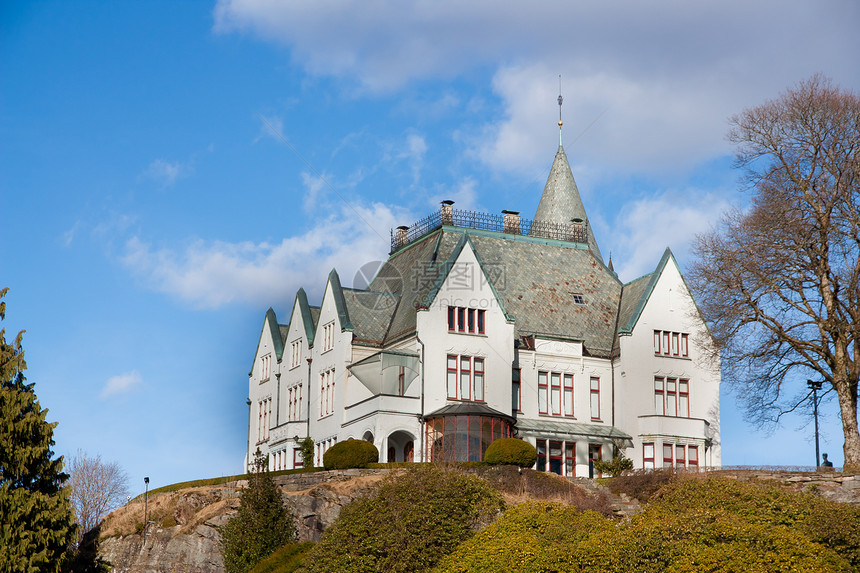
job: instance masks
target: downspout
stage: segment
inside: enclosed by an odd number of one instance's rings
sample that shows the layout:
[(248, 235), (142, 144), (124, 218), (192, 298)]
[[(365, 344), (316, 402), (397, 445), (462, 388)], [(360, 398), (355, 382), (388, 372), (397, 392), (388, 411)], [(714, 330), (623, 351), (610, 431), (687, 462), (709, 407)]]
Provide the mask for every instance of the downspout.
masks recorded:
[(276, 427), (280, 425), (279, 421), (280, 405), (280, 384), (281, 376), (280, 372), (276, 373), (277, 384), (277, 388), (276, 417)]
[(248, 471), (250, 466), (250, 447), (251, 415), (251, 407), (252, 403), (249, 397), (245, 400), (248, 407), (248, 414), (247, 443), (246, 462), (246, 466), (245, 470)]
[(424, 445), (424, 436), (425, 432), (423, 415), (424, 409), (424, 368), (425, 348), (424, 344), (416, 332), (416, 340), (421, 346), (421, 358), (420, 362), (421, 366), (420, 377), (420, 411), (418, 416), (419, 424), (419, 430), (420, 434), (419, 438), (419, 442), (421, 454), (421, 461), (426, 463)]
[(311, 385), (311, 370), (312, 358), (307, 358), (308, 370), (308, 374), (307, 381), (308, 379), (307, 392), (307, 405), (306, 414), (307, 418), (306, 429), (306, 436), (310, 438), (310, 430), (311, 408), (311, 396), (312, 392)]

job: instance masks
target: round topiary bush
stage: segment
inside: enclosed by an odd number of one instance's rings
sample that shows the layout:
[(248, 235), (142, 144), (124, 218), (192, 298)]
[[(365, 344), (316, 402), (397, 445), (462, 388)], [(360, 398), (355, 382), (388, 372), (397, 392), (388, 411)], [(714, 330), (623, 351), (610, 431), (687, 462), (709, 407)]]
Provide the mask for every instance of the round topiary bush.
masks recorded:
[(516, 438), (500, 438), (489, 445), (486, 451), (484, 459), (487, 463), (494, 464), (516, 465), (525, 468), (533, 466), (537, 459), (537, 452), (534, 446), (523, 440)]
[(346, 441), (338, 442), (326, 451), (323, 457), (323, 465), (325, 470), (339, 469), (360, 468), (366, 467), (371, 463), (376, 463), (379, 458), (379, 454), (378, 450), (372, 443), (361, 440), (350, 439)]

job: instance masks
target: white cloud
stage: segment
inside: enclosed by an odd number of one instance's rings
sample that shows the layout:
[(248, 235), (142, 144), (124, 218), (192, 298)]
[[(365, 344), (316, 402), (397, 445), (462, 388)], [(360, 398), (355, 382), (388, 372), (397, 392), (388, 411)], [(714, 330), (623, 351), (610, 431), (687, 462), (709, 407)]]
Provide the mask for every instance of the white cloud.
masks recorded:
[(434, 210), (439, 209), (441, 201), (446, 200), (453, 200), (455, 209), (472, 210), (482, 210), (478, 199), (475, 180), (469, 177), (461, 181), (452, 187), (447, 187), (439, 186), (431, 196), (428, 201), (428, 207)]
[(141, 375), (136, 371), (133, 371), (111, 377), (106, 382), (100, 395), (101, 398), (104, 399), (114, 395), (127, 393), (135, 389), (141, 382)]
[[(680, 264), (684, 265), (689, 258), (690, 249), (696, 234), (709, 231), (730, 204), (726, 198), (732, 194), (726, 191), (704, 192), (694, 189), (687, 189), (682, 192), (668, 191), (654, 197), (629, 202), (618, 215), (614, 223), (611, 238), (612, 256), (615, 268), (621, 280), (627, 282), (654, 270), (666, 247), (670, 248)], [(607, 244), (601, 244), (603, 254), (608, 259)]]
[(405, 211), (377, 204), (367, 206), (343, 206), (303, 234), (287, 238), (277, 244), (245, 242), (237, 243), (197, 240), (180, 249), (154, 246), (136, 237), (128, 239), (122, 263), (154, 290), (169, 294), (198, 308), (215, 308), (234, 303), (269, 304), (278, 300), (291, 300), (299, 287), (304, 287), (310, 295), (320, 295), (331, 268), (337, 268), (343, 285), (349, 286), (357, 269), (364, 263), (386, 259), (390, 245), (389, 229), (398, 225), (412, 223), (413, 217)]
[(146, 178), (151, 179), (159, 183), (164, 187), (172, 186), (178, 179), (189, 176), (193, 171), (193, 167), (190, 162), (175, 161), (171, 162), (160, 158), (151, 162), (145, 171), (141, 174), (140, 178)]
[[(450, 79), (478, 70), (489, 70), (504, 113), (473, 134), (478, 155), (496, 169), (530, 171), (543, 162), (547, 139), (555, 137), (557, 75), (563, 74), (565, 102), (565, 140), (580, 154), (607, 167), (660, 168), (670, 165), (684, 169), (712, 154), (724, 152), (725, 118), (821, 70), (842, 86), (860, 89), (860, 71), (852, 54), (860, 52), (860, 38), (855, 29), (860, 17), (860, 4), (852, 0), (783, 0), (699, 2), (620, 0), (613, 2), (550, 0), (525, 4), (489, 0), (420, 2), (325, 0), (282, 2), (274, 0), (219, 0), (214, 11), (216, 33), (246, 32), (290, 48), (291, 59), (313, 75), (334, 77), (373, 92), (392, 92), (413, 80)], [(605, 114), (575, 147), (572, 139), (605, 109)], [(457, 102), (461, 97), (452, 94), (446, 101)]]

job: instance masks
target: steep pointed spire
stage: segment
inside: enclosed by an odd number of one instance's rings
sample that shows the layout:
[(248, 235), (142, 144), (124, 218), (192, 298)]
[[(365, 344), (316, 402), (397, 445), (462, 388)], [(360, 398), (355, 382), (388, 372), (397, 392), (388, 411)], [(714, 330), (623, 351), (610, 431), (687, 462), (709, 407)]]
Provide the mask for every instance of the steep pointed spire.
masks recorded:
[(602, 257), (595, 239), (583, 204), (563, 147), (560, 144), (534, 218), (535, 221), (562, 224), (567, 224), (574, 220), (579, 219), (586, 224), (589, 248), (596, 257), (602, 262)]

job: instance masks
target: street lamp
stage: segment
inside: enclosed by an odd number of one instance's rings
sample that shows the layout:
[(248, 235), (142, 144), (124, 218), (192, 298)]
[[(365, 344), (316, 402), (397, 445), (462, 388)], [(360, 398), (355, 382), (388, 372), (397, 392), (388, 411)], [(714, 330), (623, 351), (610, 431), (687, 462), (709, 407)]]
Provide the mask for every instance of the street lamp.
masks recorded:
[(149, 477), (144, 477), (145, 487), (145, 513), (143, 535), (143, 544), (145, 547), (148, 513), (148, 491)]
[(815, 426), (816, 464), (816, 469), (820, 467), (819, 448), (819, 431), (818, 420), (817, 403), (818, 405), (817, 396), (817, 391), (822, 388), (823, 382), (819, 381), (808, 380), (806, 385), (811, 389), (813, 397), (814, 415)]

